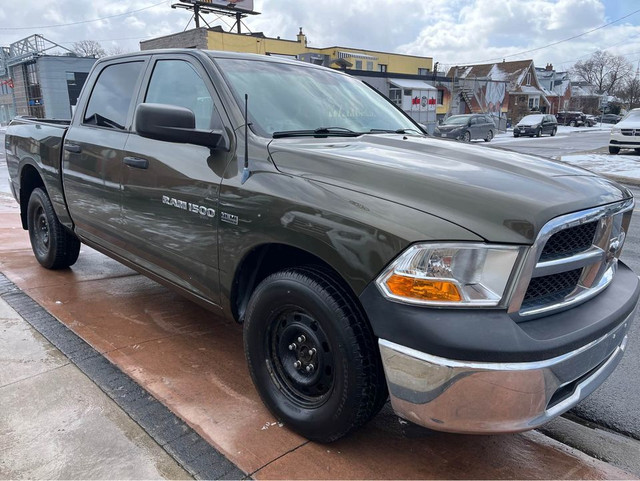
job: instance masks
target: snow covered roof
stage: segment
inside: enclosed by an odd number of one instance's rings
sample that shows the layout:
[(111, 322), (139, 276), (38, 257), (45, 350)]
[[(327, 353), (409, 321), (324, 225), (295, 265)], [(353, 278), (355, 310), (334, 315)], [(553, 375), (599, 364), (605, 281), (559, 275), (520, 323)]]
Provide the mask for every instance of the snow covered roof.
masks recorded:
[(451, 68), (447, 74), (448, 77), (454, 77), (461, 80), (478, 78), (476, 79), (487, 80), (509, 82), (509, 89), (512, 90), (524, 82), (526, 74), (530, 72), (530, 68), (532, 64), (532, 60), (524, 60), (520, 61), (500, 62), (496, 63), (467, 66), (456, 66)]

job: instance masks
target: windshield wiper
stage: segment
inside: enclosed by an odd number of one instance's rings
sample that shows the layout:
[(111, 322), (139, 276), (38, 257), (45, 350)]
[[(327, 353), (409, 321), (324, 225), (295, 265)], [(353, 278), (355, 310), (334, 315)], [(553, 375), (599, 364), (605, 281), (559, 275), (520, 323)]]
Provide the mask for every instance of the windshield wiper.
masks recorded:
[(374, 128), (369, 131), (369, 133), (394, 133), (398, 134), (417, 133), (424, 136), (424, 132), (420, 131), (417, 129), (409, 128), (411, 129), (384, 129)]
[(344, 127), (321, 127), (316, 129), (301, 130), (279, 131), (273, 133), (273, 138), (293, 137), (300, 136), (328, 136), (326, 135), (337, 136), (354, 137), (362, 135), (364, 132), (357, 132)]

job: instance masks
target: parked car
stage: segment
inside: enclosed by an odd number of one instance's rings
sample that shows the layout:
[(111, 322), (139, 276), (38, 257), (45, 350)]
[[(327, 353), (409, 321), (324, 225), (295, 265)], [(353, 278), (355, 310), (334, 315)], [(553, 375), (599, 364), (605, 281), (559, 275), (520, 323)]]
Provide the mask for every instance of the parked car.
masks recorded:
[(581, 126), (585, 125), (586, 119), (586, 115), (581, 112), (571, 111), (573, 112), (566, 111), (564, 112), (558, 112), (555, 116), (559, 125), (572, 126), (572, 127)]
[(521, 136), (539, 137), (543, 134), (548, 134), (551, 136), (556, 136), (558, 122), (557, 124), (556, 118), (552, 115), (538, 114), (526, 115), (514, 128), (513, 134), (515, 138)]
[[(619, 259), (634, 209), (633, 193), (622, 186), (572, 166), (522, 154), (430, 138), (421, 134), (417, 124), (378, 92), (346, 73), (286, 58), (192, 49), (165, 49), (98, 59), (87, 79), (71, 121), (14, 119), (5, 133), (6, 161), (23, 228), (28, 230), (35, 258), (46, 269), (67, 269), (77, 261), (82, 242), (176, 290), (227, 320), (243, 323), (244, 343), (213, 335), (211, 349), (244, 349), (251, 379), (265, 404), (287, 427), (312, 440), (327, 442), (340, 438), (372, 419), (390, 397), (392, 407), (399, 416), (432, 429), (468, 433), (513, 432), (533, 429), (572, 408), (605, 381), (623, 357), (640, 291), (639, 277)], [(467, 133), (478, 123), (463, 122)]]
[(616, 124), (617, 123), (622, 119), (622, 116), (615, 114), (604, 114), (602, 117), (602, 123)]
[(490, 116), (483, 114), (466, 114), (464, 115), (453, 115), (435, 128), (434, 136), (439, 137), (456, 139), (468, 142), (473, 139), (482, 139), (488, 142), (492, 140), (495, 134), (496, 127)]
[(636, 152), (640, 153), (640, 108), (636, 108), (628, 112), (626, 116), (615, 125), (611, 130), (609, 144), (609, 154), (618, 154), (621, 149), (635, 149)]
[(585, 121), (585, 125), (588, 127), (592, 127), (596, 125), (596, 124), (600, 122), (600, 118), (596, 116), (592, 115), (586, 115)]

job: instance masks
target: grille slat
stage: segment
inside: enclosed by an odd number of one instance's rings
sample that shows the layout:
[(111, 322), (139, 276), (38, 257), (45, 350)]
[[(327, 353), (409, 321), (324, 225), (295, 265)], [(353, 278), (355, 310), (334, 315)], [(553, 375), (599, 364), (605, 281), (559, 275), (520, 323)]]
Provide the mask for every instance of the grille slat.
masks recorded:
[(597, 228), (598, 222), (594, 221), (562, 230), (551, 236), (545, 245), (539, 260), (542, 261), (547, 261), (571, 256), (589, 249), (592, 245)]

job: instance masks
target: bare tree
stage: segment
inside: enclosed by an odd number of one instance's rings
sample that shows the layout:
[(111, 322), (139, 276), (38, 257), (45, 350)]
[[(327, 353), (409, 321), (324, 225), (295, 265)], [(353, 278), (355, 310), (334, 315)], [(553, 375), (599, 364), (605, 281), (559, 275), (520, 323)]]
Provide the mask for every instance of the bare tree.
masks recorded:
[(595, 86), (599, 94), (614, 92), (630, 75), (632, 71), (632, 65), (628, 62), (624, 56), (617, 56), (605, 51), (597, 51), (588, 59), (584, 61), (578, 61), (572, 69), (573, 75)]
[(93, 57), (98, 58), (103, 57), (107, 54), (100, 43), (94, 40), (84, 40), (73, 43), (72, 49), (78, 56), (87, 57)]
[(625, 104), (628, 110), (640, 106), (640, 80), (637, 75), (634, 77), (630, 77), (626, 80), (616, 93), (616, 96), (620, 98)]
[(128, 50), (123, 47), (119, 45), (115, 45), (106, 49), (106, 54), (110, 56), (114, 55), (118, 55), (122, 54), (129, 53), (129, 50)]

